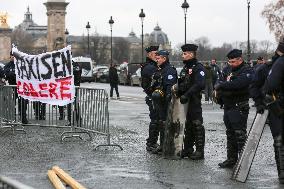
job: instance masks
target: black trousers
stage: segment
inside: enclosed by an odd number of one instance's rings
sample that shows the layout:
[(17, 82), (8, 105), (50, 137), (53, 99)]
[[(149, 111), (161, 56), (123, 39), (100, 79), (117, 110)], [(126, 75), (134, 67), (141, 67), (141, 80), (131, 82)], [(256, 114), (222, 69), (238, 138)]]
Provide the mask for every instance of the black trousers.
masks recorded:
[(118, 97), (119, 97), (118, 86), (118, 84), (116, 83), (110, 83), (110, 88), (111, 86), (110, 91), (110, 97), (113, 97), (113, 90), (114, 88), (117, 96)]

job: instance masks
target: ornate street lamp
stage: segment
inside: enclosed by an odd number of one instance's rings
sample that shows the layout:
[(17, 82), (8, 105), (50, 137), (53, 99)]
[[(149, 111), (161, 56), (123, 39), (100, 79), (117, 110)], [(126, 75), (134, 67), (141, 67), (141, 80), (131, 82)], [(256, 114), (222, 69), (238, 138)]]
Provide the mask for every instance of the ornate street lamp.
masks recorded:
[(189, 7), (189, 5), (186, 0), (184, 0), (184, 1), (181, 7), (183, 8), (184, 12), (185, 27), (185, 45), (186, 43), (186, 30), (187, 28), (186, 23), (187, 15), (187, 11)]
[(249, 64), (251, 59), (251, 55), (250, 40), (250, 2), (252, 1), (248, 0), (247, 1), (248, 15), (248, 33), (247, 48), (247, 61)]
[(111, 18), (113, 17), (111, 16), (109, 21), (111, 34), (111, 66), (113, 63), (113, 53), (112, 40), (112, 29), (114, 22), (115, 21)]
[(142, 59), (141, 64), (143, 64), (144, 60), (144, 40), (143, 42), (144, 38), (143, 29), (143, 24), (145, 16), (145, 12), (144, 14), (143, 9), (141, 9), (141, 11), (139, 15), (140, 19), (141, 19), (142, 31)]
[(88, 55), (90, 55), (90, 49), (89, 36), (89, 30), (91, 27), (88, 21), (86, 27), (88, 34)]

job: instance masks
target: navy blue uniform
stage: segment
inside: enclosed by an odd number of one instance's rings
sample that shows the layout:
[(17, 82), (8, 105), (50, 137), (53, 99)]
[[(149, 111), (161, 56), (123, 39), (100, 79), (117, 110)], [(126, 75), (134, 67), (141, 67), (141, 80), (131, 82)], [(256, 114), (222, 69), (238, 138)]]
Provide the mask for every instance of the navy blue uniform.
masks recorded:
[(237, 161), (238, 157), (238, 153), (240, 153), (245, 143), (247, 135), (246, 134), (248, 114), (249, 114), (249, 87), (252, 81), (253, 75), (254, 74), (253, 69), (244, 62), (235, 68), (229, 67), (224, 68), (222, 81), (219, 81), (216, 86), (216, 89), (221, 96), (221, 100), (224, 104), (224, 115), (223, 119), (226, 127), (227, 143), (227, 159), (233, 164)]
[(153, 90), (152, 97), (153, 101), (154, 111), (158, 113), (159, 126), (160, 138), (160, 148), (163, 143), (165, 122), (167, 117), (168, 107), (172, 94), (171, 89), (174, 84), (176, 84), (177, 80), (177, 72), (175, 68), (171, 66), (172, 65), (168, 62), (164, 62), (159, 68), (153, 75), (153, 79), (152, 84)]
[[(265, 102), (264, 104), (265, 98), (265, 87), (264, 85), (268, 76), (270, 70), (273, 64), (273, 62), (269, 62), (271, 63), (262, 64), (258, 66), (255, 72), (252, 83), (250, 87), (250, 92), (251, 96), (255, 102), (256, 110), (257, 108), (257, 113), (263, 113), (263, 112), (265, 108)], [(282, 123), (282, 119), (280, 117), (275, 115), (274, 113), (270, 112), (268, 117), (271, 131), (272, 133), (273, 139), (281, 134)]]
[[(275, 60), (267, 78), (267, 81), (265, 87), (266, 94), (272, 96), (272, 95), (276, 97), (272, 102), (268, 102), (271, 104), (268, 106), (270, 110), (270, 114), (272, 114), (277, 118), (281, 120), (281, 122), (278, 126), (280, 125), (280, 133), (278, 136), (274, 136), (274, 146), (275, 156), (277, 167), (279, 180), (283, 185), (284, 181), (284, 154), (283, 135), (284, 107), (284, 57), (280, 55), (280, 57), (276, 54), (271, 60)], [(283, 52), (283, 48), (282, 51), (280, 52)]]
[(182, 154), (183, 157), (190, 157), (194, 159), (193, 149), (194, 143), (196, 147), (196, 151), (200, 152), (203, 159), (204, 155), (205, 135), (205, 130), (203, 124), (201, 101), (202, 96), (201, 92), (205, 87), (205, 70), (202, 64), (195, 59), (191, 60), (184, 61), (184, 66), (180, 74), (180, 78), (178, 84), (178, 92), (181, 99), (186, 98), (184, 103), (188, 101), (188, 110), (186, 118), (185, 132), (184, 145), (184, 150)]
[(154, 111), (152, 100), (152, 94), (153, 90), (151, 87), (152, 77), (153, 75), (158, 69), (157, 63), (147, 57), (146, 59), (146, 63), (141, 66), (141, 85), (145, 92), (147, 96), (145, 97), (145, 101), (149, 109), (150, 124), (149, 125), (149, 137), (146, 139), (147, 143), (147, 150), (150, 150), (150, 148), (155, 147), (157, 143), (159, 134), (158, 121), (158, 112)]

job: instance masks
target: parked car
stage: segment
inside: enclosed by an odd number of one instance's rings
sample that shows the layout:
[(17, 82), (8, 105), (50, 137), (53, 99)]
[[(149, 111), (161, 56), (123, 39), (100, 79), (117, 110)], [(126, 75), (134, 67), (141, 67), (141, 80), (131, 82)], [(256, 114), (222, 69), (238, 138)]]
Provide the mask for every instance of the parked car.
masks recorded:
[(82, 69), (81, 80), (82, 82), (87, 81), (94, 81), (93, 73), (92, 69), (93, 71), (93, 66), (91, 58), (87, 57), (73, 57), (72, 59), (73, 61), (78, 63), (81, 67)]
[(95, 68), (94, 66), (93, 73), (94, 77), (96, 82), (100, 82), (100, 79), (103, 74), (104, 71), (109, 69), (108, 68), (107, 66), (96, 66)]
[(102, 71), (101, 74), (100, 78), (100, 82), (104, 83), (108, 83), (109, 81), (109, 69), (106, 69)]
[(135, 73), (132, 74), (130, 78), (130, 85), (132, 86), (136, 85), (141, 86), (141, 68), (138, 68)]

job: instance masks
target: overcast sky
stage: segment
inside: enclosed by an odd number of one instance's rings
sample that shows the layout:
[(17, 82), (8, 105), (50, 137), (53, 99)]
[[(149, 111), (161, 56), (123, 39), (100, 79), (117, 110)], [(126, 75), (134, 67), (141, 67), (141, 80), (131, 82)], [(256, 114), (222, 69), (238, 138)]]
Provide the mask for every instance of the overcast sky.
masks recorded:
[[(132, 28), (137, 35), (141, 35), (141, 22), (139, 17), (140, 9), (143, 8), (146, 15), (144, 23), (144, 33), (151, 33), (158, 22), (162, 29), (167, 35), (173, 46), (184, 41), (184, 15), (181, 6), (184, 0), (68, 0), (69, 4), (67, 8), (66, 25), (71, 35), (80, 35), (87, 33), (85, 27), (88, 20), (91, 26), (90, 32), (94, 33), (95, 29), (99, 34), (108, 35), (110, 34), (108, 21), (111, 15), (114, 19), (113, 36), (128, 36)], [(247, 41), (247, 0), (188, 0), (190, 7), (188, 11), (188, 17), (187, 38), (191, 40), (203, 36), (207, 36), (213, 46), (219, 46), (224, 42)], [(0, 11), (7, 11), (10, 16), (8, 21), (10, 26), (13, 27), (20, 24), (23, 20), (28, 5), (33, 15), (33, 20), (40, 25), (47, 25), (46, 7), (42, 4), (48, 0), (1, 0)], [(270, 33), (265, 19), (260, 16), (261, 12), (266, 4), (270, 3), (273, 0), (251, 0), (251, 39), (262, 40), (268, 40), (275, 42), (274, 36)]]

